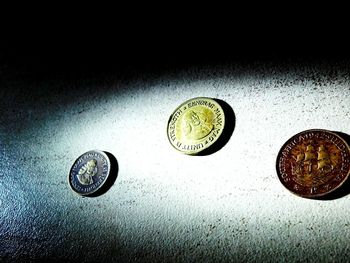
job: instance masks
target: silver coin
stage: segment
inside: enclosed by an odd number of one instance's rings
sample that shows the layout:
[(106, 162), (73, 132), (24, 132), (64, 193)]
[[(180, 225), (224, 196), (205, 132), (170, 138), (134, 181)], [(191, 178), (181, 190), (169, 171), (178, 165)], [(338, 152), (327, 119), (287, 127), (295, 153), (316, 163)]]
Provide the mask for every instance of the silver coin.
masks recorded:
[(110, 175), (111, 165), (110, 161), (108, 157), (104, 152), (96, 150), (92, 150), (85, 153), (80, 156), (74, 163), (70, 171), (68, 180), (72, 190), (78, 194), (83, 196), (87, 196), (97, 192), (105, 183)]

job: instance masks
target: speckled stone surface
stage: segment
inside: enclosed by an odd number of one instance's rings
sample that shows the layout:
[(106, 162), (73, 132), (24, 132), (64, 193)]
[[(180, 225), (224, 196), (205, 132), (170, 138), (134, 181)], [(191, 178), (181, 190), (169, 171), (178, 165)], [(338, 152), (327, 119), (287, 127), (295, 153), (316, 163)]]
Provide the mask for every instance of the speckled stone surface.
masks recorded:
[[(32, 79), (18, 76), (7, 76), (4, 68), (0, 69), (1, 80), (0, 153), (0, 261), (28, 262), (40, 260), (79, 262), (266, 262), (272, 261), (307, 262), (347, 262), (350, 255), (350, 217), (349, 213), (350, 195), (331, 200), (313, 200), (297, 197), (285, 189), (279, 181), (275, 169), (276, 156), (283, 143), (293, 135), (306, 129), (319, 128), (350, 134), (350, 85), (349, 64), (273, 64), (252, 63), (248, 65), (230, 64), (215, 66), (196, 66), (143, 74), (139, 72), (131, 75), (127, 78), (101, 75), (76, 79), (56, 77)], [(173, 149), (167, 140), (166, 127), (169, 116), (178, 105), (187, 99), (200, 96), (218, 98), (228, 103), (235, 113), (236, 125), (230, 140), (220, 151), (208, 156), (186, 156)], [(112, 153), (118, 161), (119, 169), (115, 184), (104, 194), (94, 198), (83, 198), (71, 192), (67, 179), (71, 165), (78, 156), (91, 149), (98, 149)]]

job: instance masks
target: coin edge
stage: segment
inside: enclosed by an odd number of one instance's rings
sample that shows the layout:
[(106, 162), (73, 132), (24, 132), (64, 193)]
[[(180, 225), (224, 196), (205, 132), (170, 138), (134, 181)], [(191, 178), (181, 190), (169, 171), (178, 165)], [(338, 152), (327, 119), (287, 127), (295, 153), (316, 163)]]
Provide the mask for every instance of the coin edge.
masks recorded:
[[(89, 196), (95, 193), (99, 190), (100, 190), (107, 180), (109, 178), (111, 170), (111, 165), (110, 160), (106, 153), (100, 150), (90, 150), (80, 155), (73, 163), (73, 164), (70, 169), (68, 176), (68, 180), (71, 190), (75, 193), (80, 196)], [(108, 171), (107, 175), (105, 179), (94, 191), (85, 194), (77, 191), (73, 188), (70, 179), (70, 175), (74, 165), (79, 159), (80, 158), (86, 154), (90, 153), (91, 152), (97, 152), (105, 157), (108, 163)]]
[(323, 129), (308, 129), (310, 130), (305, 130), (294, 135), (288, 139), (286, 141), (281, 147), (278, 153), (276, 160), (276, 170), (278, 178), (280, 182), (288, 191), (297, 196), (300, 197), (312, 199), (325, 196), (328, 195), (338, 189), (348, 180), (350, 173), (350, 168), (349, 170), (343, 181), (337, 186), (331, 190), (327, 192), (322, 194), (312, 195), (313, 196), (298, 194), (294, 192), (285, 186), (282, 182), (278, 167), (278, 161), (280, 157), (282, 150), (288, 143), (291, 139), (303, 133), (315, 131), (322, 132), (326, 132), (331, 134), (340, 139), (347, 147), (350, 156), (350, 147), (346, 141), (340, 135), (336, 134), (336, 132)]
[[(180, 104), (175, 110), (171, 113), (167, 123), (166, 131), (168, 140), (172, 147), (179, 152), (183, 154), (189, 155), (193, 156), (198, 154), (205, 150), (206, 150), (216, 143), (220, 137), (222, 135), (225, 128), (226, 122), (226, 116), (224, 111), (220, 103), (213, 98), (207, 97), (194, 97), (196, 98), (189, 99)], [(215, 141), (211, 144), (210, 145), (203, 148), (200, 151), (196, 152), (195, 151), (189, 152), (182, 151), (175, 147), (172, 143), (169, 137), (168, 128), (169, 130), (169, 124), (175, 112), (184, 105), (193, 100), (197, 100), (195, 99), (203, 99), (210, 100), (217, 104), (221, 110), (223, 114), (223, 129), (221, 130), (219, 135)]]

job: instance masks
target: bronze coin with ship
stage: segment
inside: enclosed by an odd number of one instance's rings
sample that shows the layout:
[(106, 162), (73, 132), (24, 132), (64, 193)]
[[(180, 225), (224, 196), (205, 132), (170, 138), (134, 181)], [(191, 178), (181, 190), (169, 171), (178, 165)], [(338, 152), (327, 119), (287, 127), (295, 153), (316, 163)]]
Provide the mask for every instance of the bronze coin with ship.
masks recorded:
[(290, 191), (301, 197), (314, 198), (323, 196), (332, 192), (338, 188), (345, 182), (349, 175), (350, 171), (350, 150), (348, 145), (344, 139), (337, 134), (333, 132), (325, 130), (314, 129), (304, 131), (293, 136), (282, 146), (277, 158), (276, 167), (278, 176), (282, 184)]
[(89, 196), (97, 192), (105, 184), (107, 180), (110, 175), (111, 165), (110, 160), (106, 153), (98, 150), (93, 150), (85, 153), (80, 156), (73, 164), (70, 171), (68, 179), (71, 187), (74, 192), (80, 195), (85, 196)]
[(197, 97), (189, 100), (181, 104), (170, 116), (167, 128), (167, 133), (169, 141), (174, 148), (183, 153), (193, 155), (197, 154), (209, 148), (216, 142), (221, 135), (225, 126), (225, 115), (223, 110), (219, 103), (213, 99), (202, 97)]

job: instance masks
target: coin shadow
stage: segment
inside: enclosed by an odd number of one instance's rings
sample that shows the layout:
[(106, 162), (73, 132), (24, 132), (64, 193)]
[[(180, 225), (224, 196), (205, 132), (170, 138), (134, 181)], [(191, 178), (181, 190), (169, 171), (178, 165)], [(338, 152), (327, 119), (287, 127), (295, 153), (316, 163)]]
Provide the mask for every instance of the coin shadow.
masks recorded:
[[(325, 196), (320, 197), (314, 199), (321, 200), (325, 200), (325, 201), (329, 200), (333, 200), (341, 198), (349, 194), (350, 192), (350, 181), (348, 177), (345, 182), (337, 189), (329, 194)], [(341, 132), (333, 131), (335, 133), (343, 139), (349, 146), (350, 144), (350, 136), (347, 134)]]
[(197, 154), (197, 156), (204, 156), (212, 154), (218, 151), (228, 142), (232, 135), (235, 127), (235, 123), (236, 121), (234, 112), (232, 108), (229, 104), (222, 100), (218, 99), (212, 99), (215, 101), (220, 105), (225, 115), (225, 124), (224, 129), (222, 133), (216, 142), (210, 147)]
[(116, 180), (118, 174), (119, 168), (119, 166), (117, 160), (114, 156), (114, 155), (108, 152), (104, 151), (103, 151), (108, 157), (110, 161), (110, 175), (108, 176), (106, 181), (100, 189), (94, 193), (87, 196), (88, 197), (95, 197), (100, 196), (106, 193), (113, 185)]

